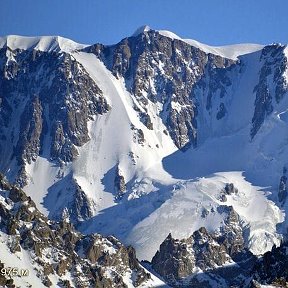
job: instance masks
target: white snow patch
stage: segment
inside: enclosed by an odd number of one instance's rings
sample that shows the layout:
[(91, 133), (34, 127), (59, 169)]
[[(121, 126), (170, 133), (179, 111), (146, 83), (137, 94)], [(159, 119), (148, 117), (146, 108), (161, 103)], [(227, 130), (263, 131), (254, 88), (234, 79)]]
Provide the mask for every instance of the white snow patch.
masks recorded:
[(89, 45), (80, 44), (66, 38), (58, 36), (49, 36), (29, 37), (14, 35), (8, 35), (10, 36), (0, 37), (0, 48), (8, 47), (12, 50), (21, 49), (25, 50), (32, 49), (48, 52), (56, 51), (59, 52), (61, 51), (69, 53), (74, 52), (72, 51), (83, 49)]
[[(38, 157), (36, 161), (30, 164), (26, 163), (25, 169), (28, 176), (29, 181), (28, 185), (24, 187), (24, 191), (32, 198), (35, 203), (37, 207), (46, 217), (50, 211), (50, 208), (53, 210), (53, 207), (44, 207), (43, 201), (48, 192), (48, 189), (54, 185), (60, 180), (57, 175), (59, 174), (60, 168), (56, 165), (50, 162), (46, 158)], [(63, 177), (67, 175), (70, 171), (70, 166), (72, 165), (67, 164), (67, 166), (62, 169)]]

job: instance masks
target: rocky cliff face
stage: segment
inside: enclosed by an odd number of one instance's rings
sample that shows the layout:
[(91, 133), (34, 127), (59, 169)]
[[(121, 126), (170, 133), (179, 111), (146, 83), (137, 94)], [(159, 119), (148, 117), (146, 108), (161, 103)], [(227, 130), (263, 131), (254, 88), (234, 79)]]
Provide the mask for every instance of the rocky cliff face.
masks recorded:
[[(188, 239), (173, 239), (170, 234), (161, 245), (159, 250), (153, 259), (152, 265), (157, 272), (173, 287), (228, 287), (259, 288), (268, 285), (271, 287), (286, 287), (288, 283), (287, 266), (288, 257), (287, 250), (287, 243), (283, 242), (279, 247), (273, 247), (272, 251), (267, 252), (258, 259), (241, 246), (236, 247), (237, 253), (230, 255), (226, 245), (215, 242), (214, 236), (208, 233), (204, 227), (197, 231)], [(197, 255), (201, 250), (201, 262)], [(194, 239), (201, 239), (201, 242), (195, 242)], [(197, 260), (200, 265), (197, 268)]]
[(287, 180), (287, 175), (286, 177), (287, 170), (285, 166), (283, 169), (283, 174), (280, 179), (279, 187), (278, 192), (278, 199), (281, 204), (284, 205), (287, 197), (287, 188), (286, 184)]
[[(195, 147), (197, 144), (197, 122), (198, 100), (193, 93), (196, 86), (206, 87), (209, 85), (209, 93), (206, 107), (208, 111), (211, 107), (211, 98), (214, 92), (220, 89), (222, 98), (225, 93), (226, 85), (231, 85), (230, 81), (225, 74), (225, 70), (230, 70), (231, 66), (235, 65), (235, 61), (211, 54), (208, 55), (204, 52), (180, 40), (170, 38), (162, 35), (156, 31), (151, 30), (133, 37), (127, 38), (116, 45), (112, 46), (95, 45), (85, 49), (85, 51), (93, 53), (103, 61), (107, 67), (117, 78), (122, 77), (125, 79), (127, 90), (133, 93), (135, 102), (133, 107), (139, 114), (139, 118), (149, 129), (153, 129), (151, 119), (157, 115), (161, 117), (166, 126), (168, 131), (176, 146), (180, 149), (186, 149), (191, 145)], [(155, 115), (151, 114), (149, 107), (149, 101), (157, 105), (158, 109)], [(222, 103), (222, 109), (217, 116), (221, 118), (225, 113), (225, 108)], [(207, 75), (211, 78), (208, 83), (204, 83)]]
[(265, 119), (269, 115), (273, 112), (273, 107), (274, 103), (279, 103), (283, 97), (287, 90), (287, 80), (285, 77), (285, 71), (287, 68), (287, 59), (284, 50), (285, 46), (275, 44), (275, 45), (266, 46), (262, 51), (260, 59), (262, 65), (261, 69), (259, 73), (259, 83), (255, 86), (254, 91), (256, 94), (254, 115), (252, 120), (251, 137), (253, 138), (259, 130)]
[[(232, 207), (220, 206), (221, 213), (227, 214), (221, 231), (210, 233), (203, 227), (196, 231), (188, 239), (173, 239), (171, 234), (169, 234), (152, 260), (152, 268), (163, 277), (168, 283), (174, 287), (190, 287), (198, 282), (199, 275), (203, 273), (206, 274), (207, 287), (211, 287), (209, 281), (215, 277), (215, 285), (220, 285), (224, 278), (225, 287), (243, 281), (241, 273), (245, 274), (245, 270), (235, 263), (241, 259), (242, 262), (245, 256), (247, 261), (253, 261), (252, 255), (245, 249), (242, 224), (239, 216)], [(238, 269), (233, 270), (233, 277), (229, 280), (228, 274), (232, 271), (217, 271), (219, 267), (225, 266), (229, 266), (237, 265)], [(209, 276), (211, 278), (208, 282)]]
[[(1, 171), (9, 169), (10, 160), (16, 158), (21, 171), (25, 164), (36, 160), (39, 155), (58, 162), (70, 162), (78, 155), (77, 149), (89, 140), (87, 124), (96, 115), (106, 113), (110, 108), (101, 91), (80, 64), (70, 54), (63, 52), (49, 52), (33, 50), (12, 50), (8, 47), (0, 49), (1, 67), (0, 92), (1, 113), (0, 117), (1, 133), (1, 151), (6, 154), (1, 163)], [(26, 185), (25, 177), (16, 173), (16, 181), (22, 186)]]

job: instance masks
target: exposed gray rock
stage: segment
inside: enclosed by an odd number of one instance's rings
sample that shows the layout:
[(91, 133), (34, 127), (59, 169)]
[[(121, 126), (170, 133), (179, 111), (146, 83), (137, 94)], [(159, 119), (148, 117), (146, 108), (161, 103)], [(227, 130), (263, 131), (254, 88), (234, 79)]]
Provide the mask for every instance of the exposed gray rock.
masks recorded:
[(287, 195), (287, 184), (286, 186), (287, 178), (286, 174), (287, 170), (285, 166), (283, 169), (283, 174), (280, 179), (279, 189), (278, 192), (278, 196), (279, 202), (283, 203), (282, 204), (286, 201)]
[(264, 285), (272, 285), (276, 287), (288, 287), (288, 253), (287, 255), (288, 247), (288, 242), (283, 242), (280, 246), (276, 248), (275, 245), (272, 249), (272, 251), (266, 252), (263, 256), (259, 258), (254, 267), (252, 273), (253, 277), (252, 286), (255, 282)]
[(220, 234), (218, 236), (216, 233), (217, 237), (217, 241), (220, 245), (224, 245), (228, 255), (229, 255), (233, 258), (238, 253), (245, 250), (245, 240), (244, 242), (242, 223), (239, 216), (233, 208), (232, 206), (226, 207), (228, 206), (219, 206), (218, 210), (223, 213), (227, 213), (229, 215), (224, 219), (224, 224), (220, 230)]
[(9, 276), (5, 275), (6, 274), (1, 272), (4, 270), (1, 270), (6, 268), (4, 264), (0, 261), (0, 287), (15, 288), (16, 286), (14, 285), (14, 281), (13, 279), (8, 277)]
[(143, 146), (144, 142), (145, 144), (145, 139), (144, 134), (142, 129), (140, 129), (136, 128), (133, 124), (131, 124), (131, 128), (134, 132), (133, 136), (133, 140), (134, 142), (139, 144)]
[(219, 110), (217, 113), (216, 117), (218, 121), (219, 120), (221, 119), (226, 115), (227, 111), (225, 107), (224, 103), (220, 103)]
[(25, 159), (29, 164), (37, 159), (41, 146), (40, 139), (42, 131), (43, 123), (42, 115), (43, 109), (38, 96), (35, 96), (35, 99), (31, 99), (31, 101), (25, 108), (20, 120), (20, 127), (21, 135), (17, 144), (16, 149), (18, 151), (22, 151), (22, 155), (16, 155), (20, 163)]
[(126, 191), (126, 185), (124, 177), (122, 174), (122, 173), (118, 166), (117, 166), (115, 174), (115, 178), (114, 183), (115, 189), (116, 199), (120, 199), (124, 194)]
[(151, 117), (150, 118), (149, 114), (142, 112), (143, 113), (139, 113), (140, 120), (149, 130), (153, 130), (153, 122), (152, 124)]
[[(254, 115), (252, 120), (251, 137), (252, 139), (254, 137), (260, 128), (264, 121), (266, 117), (272, 113), (273, 109), (273, 100), (276, 104), (281, 100), (283, 96), (287, 91), (287, 87), (285, 77), (283, 73), (287, 66), (287, 60), (285, 56), (284, 51), (285, 46), (282, 46), (277, 44), (273, 44), (265, 47), (262, 51), (261, 57), (260, 59), (263, 63), (263, 65), (260, 72), (258, 84), (254, 87), (254, 93), (256, 94)], [(274, 85), (269, 84), (270, 78), (273, 78)]]
[[(5, 148), (5, 155), (1, 155), (4, 161), (1, 166), (4, 171), (9, 167), (9, 162), (14, 156), (17, 160), (19, 165), (18, 178), (18, 184), (23, 187), (28, 182), (25, 178), (24, 163), (35, 161), (40, 154), (50, 160), (70, 162), (78, 155), (77, 147), (81, 146), (89, 140), (87, 123), (95, 115), (106, 113), (110, 108), (101, 91), (80, 63), (78, 63), (72, 55), (62, 52), (46, 52), (35, 50), (17, 50), (13, 51), (5, 47), (0, 50), (0, 70), (1, 74), (0, 81), (0, 103), (1, 107), (0, 122), (0, 146)], [(47, 143), (49, 137), (53, 138), (48, 146), (44, 146), (44, 138)], [(12, 180), (17, 181), (17, 177)]]
[(226, 183), (224, 189), (223, 188), (220, 192), (220, 194), (218, 198), (221, 202), (226, 202), (227, 200), (227, 196), (229, 195), (236, 194), (238, 193), (238, 189), (235, 187), (233, 183)]
[(235, 187), (233, 183), (227, 183), (225, 186), (224, 190), (223, 192), (227, 195), (236, 194), (238, 193), (238, 189)]
[[(128, 90), (132, 92), (135, 97), (135, 103), (134, 108), (139, 114), (140, 120), (145, 124), (148, 129), (153, 129), (153, 124), (147, 108), (149, 101), (153, 103), (161, 103), (162, 107), (159, 113), (177, 147), (184, 150), (191, 146), (196, 146), (197, 142), (197, 100), (194, 96), (194, 91), (196, 87), (206, 85), (204, 78), (204, 74), (209, 74), (208, 79), (213, 79), (208, 83), (210, 91), (207, 102), (207, 110), (211, 105), (211, 100), (213, 92), (220, 89), (222, 98), (226, 94), (225, 85), (231, 85), (229, 78), (225, 76), (225, 70), (236, 62), (210, 54), (208, 55), (204, 52), (182, 41), (163, 36), (156, 31), (151, 30), (136, 36), (124, 39), (118, 45), (106, 46), (98, 44), (84, 49), (87, 51), (96, 54), (112, 72), (117, 77), (124, 77)], [(174, 103), (182, 108), (177, 110), (174, 107)], [(225, 111), (224, 106), (219, 115), (221, 116)]]
[(83, 220), (91, 218), (93, 214), (93, 209), (92, 205), (93, 205), (79, 185), (76, 184), (76, 189), (74, 198), (75, 200), (73, 203), (72, 207), (70, 208), (71, 214), (71, 216), (76, 213), (76, 217), (75, 217), (71, 217), (69, 218), (74, 220), (74, 222), (80, 219), (84, 219)]

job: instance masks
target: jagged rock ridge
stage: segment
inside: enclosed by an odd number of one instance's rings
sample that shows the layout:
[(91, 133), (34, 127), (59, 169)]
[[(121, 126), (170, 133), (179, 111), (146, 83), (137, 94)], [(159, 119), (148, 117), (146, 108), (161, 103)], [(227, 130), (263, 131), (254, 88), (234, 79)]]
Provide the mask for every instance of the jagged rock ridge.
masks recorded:
[[(245, 257), (246, 266), (249, 261), (255, 261), (252, 254), (248, 252), (244, 245), (243, 230), (240, 218), (232, 207), (220, 206), (221, 213), (227, 214), (222, 230), (210, 234), (203, 226), (187, 239), (173, 239), (171, 233), (164, 241), (155, 255), (152, 260), (152, 266), (160, 275), (164, 277), (166, 281), (174, 287), (189, 287), (197, 282), (198, 275), (202, 273), (207, 273), (207, 279), (211, 275), (216, 274), (210, 280), (219, 278), (223, 281), (218, 280), (218, 285), (224, 282), (227, 287), (241, 283), (247, 274), (244, 267), (242, 269), (240, 266), (233, 271), (233, 267), (229, 272), (216, 271), (222, 266), (228, 265), (233, 266), (241, 259), (242, 262)], [(229, 273), (233, 274), (233, 277), (228, 277)]]
[[(60, 222), (54, 222), (49, 220), (40, 213), (35, 206), (34, 202), (20, 189), (10, 184), (4, 180), (3, 175), (1, 175), (0, 182), (0, 225), (1, 237), (7, 237), (9, 243), (0, 243), (3, 250), (3, 244), (7, 246), (10, 252), (21, 259), (26, 252), (36, 272), (30, 271), (31, 274), (35, 273), (45, 287), (54, 287), (56, 279), (61, 287), (128, 287), (127, 280), (130, 277), (134, 287), (139, 287), (152, 277), (139, 264), (136, 258), (135, 251), (132, 247), (125, 247), (114, 237), (104, 237), (98, 234), (94, 234), (85, 236), (75, 230), (67, 218)], [(0, 283), (12, 285), (12, 281), (4, 277), (0, 277)]]

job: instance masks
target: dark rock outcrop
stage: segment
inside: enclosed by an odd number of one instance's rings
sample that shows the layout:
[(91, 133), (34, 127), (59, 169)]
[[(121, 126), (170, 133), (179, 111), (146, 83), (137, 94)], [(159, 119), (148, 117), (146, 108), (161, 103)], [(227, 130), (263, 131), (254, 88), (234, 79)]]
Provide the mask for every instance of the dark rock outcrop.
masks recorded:
[[(205, 74), (209, 74), (211, 80), (209, 84), (209, 91), (207, 109), (211, 108), (211, 98), (214, 90), (220, 89), (223, 96), (225, 95), (225, 85), (231, 85), (228, 78), (225, 75), (225, 69), (236, 63), (234, 61), (210, 54), (208, 55), (204, 52), (180, 40), (167, 37), (162, 35), (158, 31), (149, 30), (132, 37), (123, 39), (120, 43), (112, 46), (106, 46), (97, 44), (84, 49), (87, 52), (94, 53), (104, 62), (107, 67), (117, 78), (123, 77), (126, 83), (127, 89), (132, 92), (135, 97), (135, 102), (134, 109), (139, 112), (139, 118), (148, 129), (153, 129), (153, 119), (147, 108), (149, 103), (159, 103), (162, 108), (158, 112), (159, 116), (163, 119), (169, 133), (177, 147), (184, 150), (191, 146), (197, 146), (197, 100), (194, 94), (194, 90), (197, 86), (206, 85), (202, 79)], [(222, 104), (220, 113), (218, 117), (224, 117), (225, 112), (225, 108)]]
[[(1, 73), (0, 82), (0, 101), (1, 105), (0, 124), (0, 146), (5, 148), (6, 155), (2, 155), (4, 160), (16, 157), (19, 166), (18, 183), (22, 186), (26, 185), (25, 172), (21, 170), (25, 162), (30, 163), (40, 155), (51, 160), (70, 162), (78, 155), (77, 148), (89, 141), (87, 123), (95, 115), (106, 113), (110, 108), (102, 92), (83, 67), (72, 55), (64, 52), (50, 51), (46, 52), (31, 49), (25, 50), (18, 49), (13, 51), (8, 47), (2, 47), (0, 51), (0, 69)], [(51, 137), (51, 144), (44, 146), (44, 140)], [(7, 170), (8, 163), (2, 163), (3, 170)]]
[(115, 188), (116, 199), (120, 199), (124, 194), (126, 191), (126, 185), (124, 176), (123, 176), (121, 171), (118, 166), (117, 166), (115, 174), (114, 184)]
[[(172, 238), (171, 234), (166, 238), (155, 255), (152, 260), (152, 268), (158, 273), (171, 285), (177, 287), (190, 287), (191, 283), (187, 284), (186, 278), (193, 278), (192, 275), (196, 276), (199, 269), (205, 273), (210, 273), (227, 263), (236, 260), (240, 253), (247, 253), (244, 244), (243, 232), (239, 216), (232, 207), (220, 206), (220, 213), (227, 214), (223, 228), (219, 231), (214, 233), (210, 233), (203, 227), (193, 233), (189, 238), (180, 240)], [(236, 272), (239, 274), (243, 270)], [(195, 277), (194, 282), (198, 281)], [(248, 252), (248, 257), (251, 257)], [(225, 272), (219, 272), (220, 274)]]
[(285, 166), (283, 169), (283, 174), (280, 179), (279, 187), (278, 191), (278, 195), (279, 203), (280, 201), (283, 205), (286, 200), (287, 196), (287, 175), (286, 177), (287, 170)]
[(259, 258), (254, 267), (252, 273), (254, 280), (261, 284), (266, 285), (272, 285), (276, 287), (288, 287), (288, 243), (284, 242), (278, 247), (273, 247), (271, 251), (267, 252), (261, 257)]

